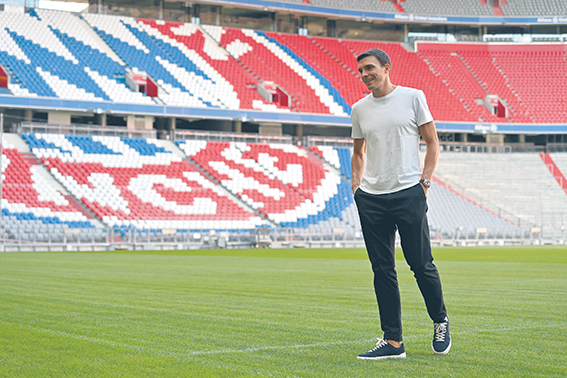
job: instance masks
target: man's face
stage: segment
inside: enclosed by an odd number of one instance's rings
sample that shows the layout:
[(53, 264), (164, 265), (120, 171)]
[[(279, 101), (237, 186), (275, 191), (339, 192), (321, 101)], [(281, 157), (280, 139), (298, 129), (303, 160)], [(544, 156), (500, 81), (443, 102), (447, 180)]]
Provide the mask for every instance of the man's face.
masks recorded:
[(377, 58), (373, 56), (369, 56), (364, 58), (359, 61), (359, 66), (358, 70), (361, 75), (361, 79), (370, 91), (382, 88), (387, 82), (389, 73), (391, 68), (389, 64), (382, 66)]

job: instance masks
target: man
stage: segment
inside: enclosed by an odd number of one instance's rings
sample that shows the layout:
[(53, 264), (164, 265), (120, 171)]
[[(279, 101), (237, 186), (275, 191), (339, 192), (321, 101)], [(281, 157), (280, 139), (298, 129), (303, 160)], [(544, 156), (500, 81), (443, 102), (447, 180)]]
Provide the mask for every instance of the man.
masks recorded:
[[(434, 264), (431, 252), (426, 199), (432, 176), (437, 164), (439, 152), (439, 143), (434, 122), (427, 105), (424, 93), (419, 90), (392, 84), (390, 80), (391, 64), (389, 56), (381, 49), (370, 49), (357, 57), (361, 78), (371, 93), (352, 106), (352, 135), (354, 146), (352, 161), (352, 186), (367, 250), (374, 274), (374, 284), (383, 336), (372, 350), (357, 357), (361, 359), (406, 358), (402, 338), (401, 305), (395, 265), (395, 231), (399, 231), (403, 253), (416, 279), (430, 316), (434, 323), (433, 352), (440, 354), (447, 354), (451, 346), (448, 320), (438, 271)], [(420, 167), (419, 154), (419, 142), (420, 134), (427, 146), (423, 172)]]

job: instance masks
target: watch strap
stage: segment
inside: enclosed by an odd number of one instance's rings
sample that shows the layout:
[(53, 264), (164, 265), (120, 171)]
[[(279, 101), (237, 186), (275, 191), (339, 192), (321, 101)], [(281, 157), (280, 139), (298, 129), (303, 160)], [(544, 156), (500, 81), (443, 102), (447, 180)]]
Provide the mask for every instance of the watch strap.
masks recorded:
[(426, 179), (420, 179), (419, 182), (423, 184), (426, 188), (430, 188), (431, 186), (431, 181)]

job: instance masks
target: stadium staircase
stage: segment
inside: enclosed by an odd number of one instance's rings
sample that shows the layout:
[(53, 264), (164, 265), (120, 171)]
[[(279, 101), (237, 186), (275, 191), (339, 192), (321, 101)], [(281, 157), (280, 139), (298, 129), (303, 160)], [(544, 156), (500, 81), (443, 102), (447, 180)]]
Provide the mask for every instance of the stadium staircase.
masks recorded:
[[(541, 153), (540, 156), (544, 163), (547, 167), (554, 178), (562, 189), (567, 195), (567, 180), (562, 172), (552, 157), (549, 153)], [(563, 154), (557, 156), (563, 157)]]
[(230, 50), (230, 45), (245, 46), (246, 52), (237, 58), (265, 81), (273, 82), (291, 94), (293, 106), (299, 111), (310, 113), (329, 113), (337, 115), (349, 115), (348, 105), (341, 101), (341, 97), (331, 84), (287, 47), (282, 45), (262, 32), (245, 29), (224, 28), (225, 32), (221, 35), (220, 45)]
[[(454, 52), (450, 52), (445, 53), (437, 51), (432, 51), (427, 55), (427, 59), (432, 69), (443, 77), (452, 92), (459, 96), (458, 99), (476, 121), (487, 122), (497, 122), (502, 120), (490, 113), (484, 105), (484, 100), (488, 93), (479, 82), (478, 77), (470, 68), (461, 56)], [(482, 103), (476, 102), (481, 99)]]
[(3, 148), (2, 167), (3, 178), (2, 199), (2, 238), (17, 239), (24, 243), (41, 242), (52, 242), (101, 240), (103, 236), (100, 222), (87, 211), (66, 191), (54, 181), (46, 169), (29, 153), (29, 149), (25, 148), (21, 151), (16, 148), (24, 142), (11, 143), (20, 137), (6, 134), (2, 141)]
[[(259, 211), (258, 208), (255, 208), (241, 198), (236, 195), (229, 190), (223, 183), (223, 181), (220, 181), (213, 175), (202, 166), (195, 161), (190, 158), (184, 155), (183, 161), (188, 165), (195, 168), (197, 170), (205, 177), (215, 184), (223, 193), (225, 195), (231, 198), (234, 202), (248, 211), (256, 214), (260, 218), (264, 221), (263, 225), (266, 226), (278, 227), (278, 225), (267, 218), (265, 214)], [(178, 149), (183, 148), (185, 143), (180, 143)]]
[(217, 142), (188, 140), (178, 142), (179, 146), (190, 158), (224, 187), (247, 204), (258, 211), (271, 221), (282, 227), (305, 227), (333, 217), (340, 217), (340, 212), (353, 200), (348, 198), (345, 191), (348, 184), (318, 161), (314, 160), (306, 150), (292, 145)]
[[(195, 60), (197, 56), (201, 58), (221, 75), (229, 80), (238, 96), (239, 102), (235, 102), (228, 108), (241, 108), (277, 111), (277, 105), (265, 103), (264, 99), (259, 94), (256, 89), (258, 85), (258, 79), (250, 69), (234, 58), (229, 51), (218, 45), (217, 38), (222, 32), (222, 27), (204, 26), (169, 22), (159, 23), (149, 20), (138, 20), (142, 23), (157, 31), (152, 33), (159, 33), (182, 45), (189, 51), (194, 52)], [(240, 54), (237, 48), (233, 53)]]

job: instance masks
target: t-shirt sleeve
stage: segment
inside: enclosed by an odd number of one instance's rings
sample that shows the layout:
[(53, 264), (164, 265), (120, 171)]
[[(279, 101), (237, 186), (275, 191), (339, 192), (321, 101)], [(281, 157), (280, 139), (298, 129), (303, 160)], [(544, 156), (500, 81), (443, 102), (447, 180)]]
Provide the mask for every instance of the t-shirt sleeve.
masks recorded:
[(363, 137), (362, 131), (358, 121), (358, 119), (356, 115), (355, 108), (353, 108), (351, 112), (351, 118), (352, 128), (351, 137), (354, 139), (362, 139)]
[(426, 123), (430, 122), (434, 120), (432, 116), (428, 107), (425, 95), (423, 91), (419, 90), (414, 100), (414, 108), (416, 116), (416, 122), (418, 126), (420, 126)]

